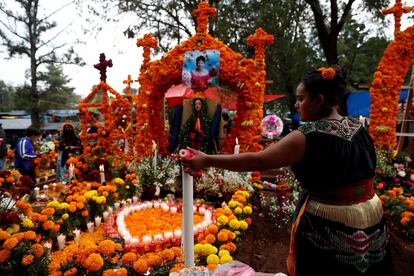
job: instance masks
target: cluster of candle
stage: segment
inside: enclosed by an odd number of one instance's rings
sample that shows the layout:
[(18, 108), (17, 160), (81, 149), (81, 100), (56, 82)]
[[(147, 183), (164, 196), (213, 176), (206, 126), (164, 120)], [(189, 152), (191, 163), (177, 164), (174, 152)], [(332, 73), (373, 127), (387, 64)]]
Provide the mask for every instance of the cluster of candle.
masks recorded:
[[(115, 212), (109, 211), (104, 212), (103, 216), (106, 223), (105, 228), (109, 237), (113, 238), (118, 236), (124, 239), (126, 244), (132, 247), (140, 248), (147, 245), (151, 248), (157, 245), (164, 247), (169, 243), (177, 245), (179, 244), (182, 234), (182, 229), (156, 234), (152, 236), (148, 235), (144, 235), (141, 240), (131, 235), (126, 226), (125, 219), (129, 214), (150, 208), (159, 208), (166, 212), (174, 214), (182, 210), (182, 206), (168, 203), (163, 201), (155, 200), (154, 201), (140, 202), (135, 202), (134, 204), (120, 208), (115, 206)], [(213, 223), (213, 215), (211, 210), (206, 206), (196, 204), (198, 205), (194, 205), (194, 211), (204, 215), (204, 220), (200, 223), (194, 226), (194, 234), (197, 234), (205, 230), (209, 225)]]

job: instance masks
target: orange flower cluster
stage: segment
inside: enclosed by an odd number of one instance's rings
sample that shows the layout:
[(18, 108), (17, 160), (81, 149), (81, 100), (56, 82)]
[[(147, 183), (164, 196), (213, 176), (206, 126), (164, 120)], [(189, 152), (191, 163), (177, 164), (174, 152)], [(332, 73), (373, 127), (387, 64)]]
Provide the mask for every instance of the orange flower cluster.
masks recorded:
[(394, 41), (387, 47), (374, 75), (374, 78), (370, 90), (370, 94), (372, 99), (370, 113), (370, 126), (369, 130), (376, 146), (389, 148), (396, 144), (396, 121), (398, 110), (398, 101), (402, 85), (414, 58), (414, 27), (409, 27), (404, 31), (397, 34)]
[(336, 73), (335, 69), (333, 68), (328, 67), (330, 68), (328, 68), (322, 67), (317, 69), (319, 70), (317, 71), (321, 72), (322, 78), (326, 80), (331, 80), (335, 77)]
[[(157, 234), (161, 234), (168, 231), (173, 231), (177, 229), (181, 229), (182, 219), (182, 214), (180, 213), (173, 214), (169, 212), (165, 212), (160, 208), (152, 208), (148, 209), (145, 209), (138, 212), (134, 212), (126, 217), (125, 222), (127, 228), (133, 237), (137, 237), (141, 240), (144, 235), (148, 235), (152, 236)], [(196, 213), (194, 216), (194, 223), (195, 225), (203, 221), (203, 216)]]

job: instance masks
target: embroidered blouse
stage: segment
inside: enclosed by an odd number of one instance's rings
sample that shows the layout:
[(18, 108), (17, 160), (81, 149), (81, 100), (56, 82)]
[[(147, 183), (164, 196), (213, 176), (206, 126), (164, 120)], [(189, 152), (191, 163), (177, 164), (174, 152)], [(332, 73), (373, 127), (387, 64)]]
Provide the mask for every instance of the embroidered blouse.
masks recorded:
[(313, 122), (309, 122), (298, 129), (306, 136), (306, 145), (304, 159), (292, 166), (292, 169), (298, 180), (302, 183), (304, 187), (310, 191), (314, 190), (321, 191), (327, 188), (339, 188), (365, 180), (373, 177), (375, 173), (376, 159), (375, 148), (368, 132), (359, 121), (348, 117), (344, 117), (340, 120), (330, 119), (325, 119)]

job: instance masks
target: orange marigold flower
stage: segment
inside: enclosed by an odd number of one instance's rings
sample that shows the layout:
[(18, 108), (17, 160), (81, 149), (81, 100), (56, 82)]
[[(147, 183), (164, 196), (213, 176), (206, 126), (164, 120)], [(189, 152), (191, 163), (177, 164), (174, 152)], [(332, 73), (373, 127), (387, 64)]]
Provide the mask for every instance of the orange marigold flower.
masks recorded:
[(335, 69), (331, 68), (328, 68), (322, 67), (317, 70), (320, 72), (321, 72), (322, 78), (326, 80), (331, 80), (335, 77), (336, 73)]
[(115, 249), (115, 243), (111, 240), (104, 240), (99, 243), (98, 248), (99, 252), (104, 255), (109, 255), (113, 253), (114, 253)]
[(147, 272), (148, 268), (148, 265), (146, 261), (142, 259), (140, 259), (138, 260), (133, 263), (133, 267), (136, 272), (139, 273), (143, 273)]
[(18, 239), (14, 237), (10, 237), (12, 238), (8, 238), (3, 244), (3, 249), (12, 250), (18, 243)]
[(129, 253), (124, 254), (121, 259), (122, 264), (127, 265), (132, 265), (137, 259), (137, 258), (136, 254), (132, 252), (127, 252)]
[(36, 238), (36, 233), (33, 231), (28, 231), (24, 232), (24, 239), (27, 240), (35, 240)]
[(411, 221), (411, 217), (407, 216), (404, 216), (400, 221), (401, 225), (406, 225)]
[(19, 241), (23, 240), (24, 236), (24, 233), (22, 232), (18, 232), (20, 233), (16, 233), (12, 235), (12, 237), (17, 239)]
[(42, 216), (43, 215), (50, 216), (54, 214), (55, 213), (55, 209), (50, 207), (48, 208), (46, 208), (41, 211)]
[(207, 243), (212, 244), (216, 241), (216, 237), (214, 235), (210, 234), (208, 234), (205, 239), (206, 239)]
[(32, 255), (28, 255), (24, 256), (21, 262), (22, 264), (26, 266), (31, 264), (33, 262), (34, 258), (34, 256)]
[(6, 261), (10, 256), (11, 252), (9, 250), (5, 249), (1, 250), (0, 251), (0, 263), (2, 263)]
[(0, 240), (4, 240), (10, 237), (10, 234), (8, 232), (1, 230), (0, 231)]
[(49, 220), (45, 222), (44, 221), (43, 226), (42, 224), (44, 230), (49, 230), (53, 228), (54, 226), (54, 222)]
[(217, 264), (209, 264), (208, 263), (207, 268), (212, 271), (216, 269), (217, 268)]
[(217, 239), (221, 242), (226, 242), (228, 239), (228, 233), (225, 231), (221, 230), (217, 235)]
[(207, 229), (208, 233), (215, 235), (218, 233), (218, 226), (216, 224), (213, 224), (209, 225)]
[(112, 269), (108, 269), (104, 271), (103, 270), (102, 276), (116, 276), (116, 272)]
[(161, 251), (159, 254), (163, 260), (168, 262), (169, 261), (173, 260), (175, 258), (175, 254), (173, 250), (169, 249), (164, 249), (166, 250)]
[(125, 268), (119, 268), (116, 272), (116, 276), (127, 276), (128, 272), (129, 271)]
[(78, 268), (74, 267), (70, 269), (63, 273), (65, 274), (62, 275), (67, 276), (75, 276), (77, 273), (77, 269)]
[(44, 250), (42, 245), (40, 244), (33, 244), (31, 248), (34, 250), (34, 253), (36, 257), (40, 257), (44, 254)]
[(88, 217), (89, 214), (87, 210), (84, 211), (80, 214), (84, 217)]
[(173, 250), (176, 257), (181, 256), (183, 253), (181, 248), (179, 247), (173, 247), (169, 249)]
[(96, 272), (99, 271), (102, 267), (104, 263), (103, 259), (100, 254), (94, 253), (92, 253), (86, 258), (83, 264), (84, 267), (88, 270), (92, 272)]

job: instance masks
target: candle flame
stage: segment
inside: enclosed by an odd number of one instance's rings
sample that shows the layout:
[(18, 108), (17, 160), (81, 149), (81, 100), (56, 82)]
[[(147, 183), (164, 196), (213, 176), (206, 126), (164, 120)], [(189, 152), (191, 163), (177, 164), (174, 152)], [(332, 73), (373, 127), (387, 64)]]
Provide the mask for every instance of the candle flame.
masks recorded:
[(238, 142), (238, 138), (236, 137), (235, 141), (236, 139), (236, 145), (240, 144)]
[(153, 139), (152, 141), (153, 145), (156, 145), (155, 141)]

